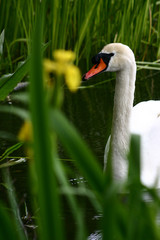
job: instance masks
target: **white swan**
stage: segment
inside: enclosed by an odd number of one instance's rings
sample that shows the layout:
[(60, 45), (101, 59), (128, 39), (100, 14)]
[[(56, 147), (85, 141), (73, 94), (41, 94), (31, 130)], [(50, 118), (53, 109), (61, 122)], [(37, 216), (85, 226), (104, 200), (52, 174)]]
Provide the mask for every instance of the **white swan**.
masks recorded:
[(114, 101), (113, 116), (111, 135), (111, 142), (108, 141), (106, 150), (111, 143), (113, 172), (115, 179), (121, 179), (125, 180), (128, 172), (127, 160), (125, 158), (129, 145), (130, 133), (140, 134), (141, 138), (141, 182), (149, 187), (152, 186), (160, 187), (160, 101), (152, 101), (142, 102), (133, 107), (136, 75), (136, 66), (134, 54), (129, 47), (120, 43), (112, 43), (105, 46), (92, 60), (94, 65), (89, 72), (84, 75), (83, 79), (86, 80), (102, 72), (116, 72), (116, 81)]

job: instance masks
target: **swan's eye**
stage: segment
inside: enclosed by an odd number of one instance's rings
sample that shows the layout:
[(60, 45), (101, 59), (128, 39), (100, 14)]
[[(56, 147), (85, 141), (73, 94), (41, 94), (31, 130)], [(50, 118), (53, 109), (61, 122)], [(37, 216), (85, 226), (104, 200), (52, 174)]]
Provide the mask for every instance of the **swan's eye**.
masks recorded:
[(109, 53), (110, 57), (114, 56), (114, 53), (110, 53), (110, 55)]

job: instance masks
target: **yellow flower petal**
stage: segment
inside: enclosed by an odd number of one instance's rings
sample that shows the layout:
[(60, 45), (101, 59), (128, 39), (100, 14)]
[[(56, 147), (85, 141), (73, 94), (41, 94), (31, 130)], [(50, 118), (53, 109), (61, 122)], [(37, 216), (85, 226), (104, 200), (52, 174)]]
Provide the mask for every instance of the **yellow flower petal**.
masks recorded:
[(50, 77), (49, 73), (55, 73), (58, 75), (64, 75), (66, 82), (67, 85), (70, 90), (71, 91), (75, 91), (77, 90), (79, 86), (81, 81), (81, 77), (79, 69), (71, 63), (75, 60), (75, 56), (74, 52), (70, 51), (60, 50), (56, 50), (53, 54), (55, 61), (50, 61), (52, 60), (46, 59), (44, 61), (44, 74), (45, 72), (44, 79), (45, 77), (48, 82)]
[(31, 141), (33, 139), (32, 130), (32, 126), (30, 121), (25, 121), (20, 130), (18, 136), (19, 140), (25, 142)]
[(74, 52), (73, 52), (69, 50), (68, 51), (64, 50), (56, 50), (53, 54), (54, 58), (57, 62), (66, 63), (70, 62), (75, 60), (75, 56)]
[(44, 59), (43, 63), (45, 71), (50, 73), (51, 72), (57, 71), (56, 70), (57, 67), (55, 62), (48, 59)]
[(65, 72), (65, 77), (66, 83), (70, 91), (75, 92), (78, 88), (80, 85), (81, 81), (81, 77), (80, 72), (78, 68), (79, 67), (77, 67), (73, 65), (68, 65)]

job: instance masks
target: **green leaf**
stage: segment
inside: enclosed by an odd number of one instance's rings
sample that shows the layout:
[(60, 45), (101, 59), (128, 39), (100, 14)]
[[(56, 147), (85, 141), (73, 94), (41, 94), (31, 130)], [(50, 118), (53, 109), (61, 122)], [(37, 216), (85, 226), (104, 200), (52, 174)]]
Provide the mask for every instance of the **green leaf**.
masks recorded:
[(51, 121), (53, 130), (56, 132), (60, 139), (63, 144), (82, 171), (90, 184), (93, 188), (95, 190), (101, 195), (104, 189), (104, 182), (103, 173), (97, 161), (89, 149), (86, 145), (82, 140), (80, 136), (76, 130), (69, 122), (61, 112), (57, 110), (53, 110), (51, 113)]
[(1, 202), (0, 205), (0, 225), (1, 223), (0, 232), (0, 239), (3, 240), (7, 239), (8, 240), (16, 240), (21, 239), (18, 236), (17, 231), (15, 231), (15, 224), (14, 226), (13, 221), (9, 215), (6, 211), (3, 205), (2, 204)]
[(25, 76), (28, 73), (30, 64), (30, 59), (28, 59), (12, 74), (6, 75), (1, 78), (0, 79), (0, 101), (4, 100), (10, 92), (12, 92), (14, 88)]
[(0, 107), (0, 112), (4, 112), (8, 113), (13, 114), (20, 117), (22, 119), (27, 120), (25, 119), (30, 119), (30, 115), (28, 111), (28, 110), (20, 108), (21, 107), (11, 106), (13, 105), (7, 106), (9, 105), (5, 105)]
[(140, 136), (135, 134), (133, 134), (131, 135), (130, 146), (130, 150), (128, 155), (129, 163), (129, 172), (128, 170), (129, 179), (128, 179), (132, 184), (136, 184), (136, 187), (140, 185)]
[(86, 36), (86, 34), (88, 30), (88, 27), (91, 23), (92, 25), (92, 19), (94, 15), (94, 11), (98, 10), (97, 9), (96, 7), (97, 7), (98, 0), (96, 0), (91, 3), (93, 4), (89, 4), (89, 7), (91, 8), (88, 9), (86, 17), (81, 25), (80, 31), (79, 33), (79, 37), (75, 47), (75, 52), (78, 54), (83, 41), (85, 36)]
[(18, 159), (14, 159), (10, 160), (7, 162), (0, 164), (0, 168), (4, 168), (8, 167), (6, 168), (13, 166), (23, 163), (27, 162), (26, 161), (26, 158), (19, 158), (21, 159), (16, 160)]
[(5, 32), (5, 29), (4, 28), (0, 35), (0, 57), (3, 53), (3, 49), (4, 41)]
[(3, 160), (16, 150), (20, 148), (23, 144), (24, 143), (19, 142), (21, 143), (17, 143), (14, 145), (5, 150), (5, 151), (2, 155), (0, 161), (2, 161)]
[[(34, 145), (34, 166), (35, 174), (38, 180), (38, 184), (37, 195), (38, 203), (40, 210), (38, 214), (39, 229), (39, 235), (38, 239), (43, 239), (47, 240), (54, 239), (60, 240), (63, 239), (63, 229), (61, 225), (60, 214), (58, 188), (55, 175), (53, 163), (55, 159), (52, 154), (53, 148), (51, 144), (49, 125), (48, 112), (48, 107), (46, 102), (45, 93), (43, 86), (42, 56), (42, 47), (41, 49), (43, 27), (44, 13), (44, 9), (45, 1), (42, 1), (41, 6), (41, 10), (37, 16), (35, 30), (33, 37), (32, 54), (31, 59), (31, 63), (30, 96), (30, 101), (31, 115), (33, 127)], [(33, 187), (36, 184), (32, 183)], [(35, 178), (32, 178), (34, 182)]]
[[(16, 232), (19, 237), (17, 238), (22, 240), (27, 239), (27, 234), (22, 221), (20, 211), (16, 198), (16, 194), (12, 181), (9, 171), (6, 167), (2, 172), (3, 177), (3, 181), (4, 181), (7, 187), (7, 192), (8, 198), (12, 213), (12, 221), (15, 227), (14, 231)], [(7, 237), (6, 239), (8, 239)]]

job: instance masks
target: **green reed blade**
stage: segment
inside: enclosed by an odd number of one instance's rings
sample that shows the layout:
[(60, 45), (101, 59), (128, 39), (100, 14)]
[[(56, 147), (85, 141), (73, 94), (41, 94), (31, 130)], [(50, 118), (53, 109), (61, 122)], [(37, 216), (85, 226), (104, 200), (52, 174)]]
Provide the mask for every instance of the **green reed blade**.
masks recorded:
[(4, 78), (0, 79), (0, 100), (4, 100), (9, 93), (13, 90), (20, 81), (22, 81), (22, 80), (28, 72), (29, 70), (30, 61), (29, 59), (27, 60), (12, 74), (10, 75), (12, 76), (6, 77), (2, 77)]
[[(60, 160), (59, 158), (58, 161), (55, 161), (55, 171), (60, 184), (61, 184), (61, 188), (60, 189), (63, 194), (65, 194), (67, 200), (69, 205), (72, 212), (73, 218), (74, 216), (74, 221), (77, 223), (75, 232), (76, 238), (74, 239), (80, 240), (84, 238), (78, 236), (84, 236), (85, 230), (84, 232), (85, 227), (83, 223), (84, 223), (83, 211), (79, 207), (77, 202), (78, 202), (76, 198), (73, 193), (75, 189), (75, 193), (77, 196), (78, 189), (76, 188), (71, 187), (68, 181), (68, 179), (65, 172)], [(96, 200), (91, 198), (93, 197), (87, 196), (93, 202), (91, 203), (95, 204)], [(87, 191), (89, 190), (85, 189), (87, 193), (89, 192)], [(84, 194), (81, 195), (84, 196)]]
[(130, 150), (128, 155), (129, 163), (129, 181), (133, 182), (134, 183), (136, 182), (139, 186), (140, 184), (140, 136), (138, 135), (132, 134), (131, 139), (130, 146)]
[(19, 239), (28, 239), (28, 235), (26, 230), (23, 224), (23, 222), (21, 218), (20, 210), (18, 205), (16, 197), (16, 193), (11, 179), (10, 173), (8, 168), (4, 168), (2, 172), (3, 177), (4, 181), (4, 182), (6, 186), (7, 191), (8, 199), (11, 209), (13, 217), (13, 224), (15, 224), (15, 230), (17, 233), (19, 237)]
[(87, 14), (86, 14), (85, 18), (81, 24), (81, 27), (79, 31), (79, 36), (75, 47), (75, 51), (77, 54), (78, 56), (80, 49), (81, 45), (87, 32), (89, 26), (92, 22), (93, 17), (95, 13), (98, 2), (98, 0), (95, 0), (91, 3), (93, 4), (88, 4)]
[(61, 226), (60, 215), (59, 201), (58, 192), (53, 165), (54, 160), (52, 154), (52, 150), (49, 127), (48, 112), (48, 108), (46, 102), (45, 93), (43, 88), (42, 57), (42, 49), (41, 49), (43, 21), (44, 7), (45, 1), (43, 1), (41, 7), (43, 7), (37, 16), (36, 26), (34, 34), (32, 49), (31, 66), (30, 96), (30, 102), (32, 122), (33, 126), (34, 146), (35, 173), (37, 177), (38, 181), (38, 187), (37, 191), (38, 204), (40, 211), (38, 220), (39, 224), (39, 239), (48, 240), (52, 239), (56, 239), (60, 240), (63, 239), (63, 230)]
[(29, 111), (19, 107), (13, 106), (9, 106), (7, 105), (5, 106), (6, 105), (0, 107), (0, 112), (13, 114), (18, 116), (22, 119), (24, 120), (29, 119), (30, 119), (30, 116)]
[(3, 54), (3, 50), (4, 46), (3, 47), (4, 43), (5, 30), (3, 28), (3, 30), (0, 34), (0, 59), (2, 54)]
[(97, 193), (102, 194), (102, 193), (104, 189), (104, 184), (103, 173), (97, 161), (88, 148), (85, 143), (84, 143), (75, 129), (68, 121), (61, 112), (57, 110), (53, 110), (51, 113), (51, 120), (53, 129), (57, 134), (67, 150), (75, 161), (75, 162), (79, 167), (82, 171), (90, 184)]
[(0, 239), (3, 240), (19, 240), (17, 239), (21, 240), (25, 238), (20, 238), (17, 233), (17, 231), (15, 231), (15, 226), (12, 219), (11, 218), (7, 213), (5, 208), (0, 201), (0, 226), (1, 224), (0, 231)]
[(155, 202), (154, 204), (153, 202), (152, 209), (150, 205), (143, 199), (143, 195), (142, 186), (140, 180), (140, 146), (140, 136), (138, 135), (134, 135), (134, 133), (131, 137), (130, 151), (128, 156), (129, 162), (128, 188), (129, 192), (128, 203), (128, 213), (127, 238), (128, 240), (132, 240), (136, 238), (138, 240), (145, 239), (149, 240), (150, 239), (159, 239), (158, 226), (156, 222), (156, 216), (153, 211)]
[(0, 157), (0, 161), (2, 161), (6, 158), (12, 153), (18, 149), (24, 144), (22, 143), (17, 143), (13, 145), (5, 150), (5, 151)]

